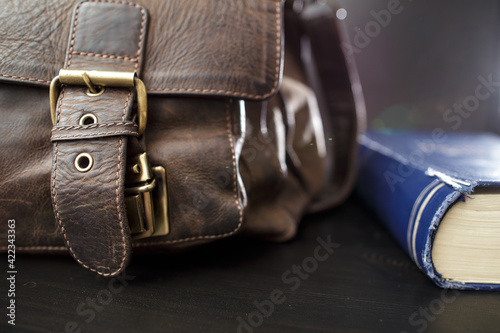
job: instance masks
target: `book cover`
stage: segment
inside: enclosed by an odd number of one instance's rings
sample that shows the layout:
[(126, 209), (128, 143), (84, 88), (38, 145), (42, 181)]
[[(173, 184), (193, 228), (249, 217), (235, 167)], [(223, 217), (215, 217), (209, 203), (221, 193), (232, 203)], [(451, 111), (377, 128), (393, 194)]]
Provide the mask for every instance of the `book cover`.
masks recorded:
[[(437, 129), (429, 133), (406, 132), (402, 133), (384, 133), (370, 132), (361, 137), (360, 144), (359, 174), (357, 185), (357, 192), (366, 203), (376, 214), (419, 268), (442, 288), (500, 290), (500, 283), (471, 283), (443, 277), (435, 268), (432, 256), (432, 248), (436, 233), (445, 214), (455, 203), (474, 199), (470, 197), (476, 189), (488, 187), (494, 188), (500, 186), (500, 138), (492, 134), (449, 134)], [(499, 259), (500, 254), (492, 253)]]

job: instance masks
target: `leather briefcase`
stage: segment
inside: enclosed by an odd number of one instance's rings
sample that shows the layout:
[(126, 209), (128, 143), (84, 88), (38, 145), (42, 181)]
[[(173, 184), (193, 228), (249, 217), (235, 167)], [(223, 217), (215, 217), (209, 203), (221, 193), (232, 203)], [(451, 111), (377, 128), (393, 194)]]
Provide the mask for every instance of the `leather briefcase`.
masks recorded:
[[(303, 215), (339, 204), (350, 191), (354, 180), (356, 138), (364, 119), (361, 92), (352, 60), (343, 55), (340, 45), (342, 34), (331, 5), (312, 2), (265, 0), (242, 1), (222, 0), (139, 0), (135, 2), (111, 0), (77, 2), (73, 0), (1, 0), (0, 27), (0, 231), (1, 251), (48, 252), (67, 251), (83, 266), (104, 276), (115, 276), (126, 267), (133, 249), (152, 247), (167, 250), (199, 244), (234, 235), (246, 235), (274, 241), (285, 241), (293, 237)], [(15, 237), (7, 237), (9, 221), (15, 221)]]

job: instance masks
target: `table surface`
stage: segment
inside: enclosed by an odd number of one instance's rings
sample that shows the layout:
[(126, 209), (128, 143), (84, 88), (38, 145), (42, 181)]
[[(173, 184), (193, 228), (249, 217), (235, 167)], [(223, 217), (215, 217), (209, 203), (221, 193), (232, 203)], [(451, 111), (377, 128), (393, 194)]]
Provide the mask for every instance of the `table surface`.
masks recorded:
[[(331, 211), (306, 217), (295, 240), (284, 244), (272, 244), (240, 239), (221, 241), (188, 252), (172, 254), (135, 255), (125, 275), (118, 279), (102, 278), (82, 268), (66, 255), (47, 256), (17, 255), (16, 306), (16, 326), (7, 325), (5, 313), (0, 323), (0, 332), (281, 332), (500, 332), (500, 294), (496, 292), (450, 291), (440, 289), (421, 273), (357, 197), (353, 196), (343, 205)], [(2, 279), (2, 307), (5, 311), (7, 283)], [(7, 271), (7, 257), (2, 255), (2, 270)], [(325, 246), (329, 242), (336, 245)]]

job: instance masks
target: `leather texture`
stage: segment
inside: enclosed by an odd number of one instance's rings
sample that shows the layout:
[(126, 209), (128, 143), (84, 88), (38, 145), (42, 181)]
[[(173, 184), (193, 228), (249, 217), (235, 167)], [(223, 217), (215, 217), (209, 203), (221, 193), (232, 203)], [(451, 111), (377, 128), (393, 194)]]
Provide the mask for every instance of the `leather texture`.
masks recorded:
[[(310, 34), (304, 19), (291, 5), (272, 0), (245, 2), (221, 1), (139, 1), (140, 5), (123, 1), (85, 1), (75, 10), (76, 30), (69, 20), (76, 2), (65, 0), (49, 6), (29, 1), (16, 1), (16, 8), (7, 7), (8, 16), (0, 15), (0, 37), (9, 36), (0, 48), (0, 199), (4, 208), (0, 212), (0, 220), (16, 219), (16, 248), (21, 251), (65, 251), (69, 242), (73, 256), (87, 267), (107, 277), (124, 269), (132, 251), (170, 250), (187, 247), (238, 234), (274, 241), (286, 241), (294, 236), (302, 216), (312, 210), (324, 209), (340, 202), (349, 193), (354, 166), (352, 159), (359, 127), (355, 95), (349, 94), (353, 78), (337, 44), (313, 66), (316, 72), (337, 73), (336, 79), (327, 80), (314, 76), (304, 63), (302, 40), (310, 38), (312, 55), (320, 52), (317, 40), (339, 34), (334, 21)], [(166, 171), (170, 231), (168, 235), (131, 241), (123, 203), (124, 174), (127, 158), (146, 151), (152, 166), (161, 165)], [(56, 126), (50, 124), (48, 82), (64, 64), (71, 69), (95, 69), (136, 71), (148, 87), (148, 124), (145, 134), (138, 136), (135, 120), (135, 96), (130, 88), (109, 88), (99, 97), (87, 97), (84, 87), (64, 86), (60, 95)], [(91, 153), (96, 162), (86, 174), (75, 171), (74, 157), (81, 152)], [(16, 24), (12, 34), (4, 26), (12, 22), (12, 16), (25, 23), (31, 21), (40, 31), (29, 37), (22, 24)], [(98, 124), (79, 125), (79, 118), (89, 111), (97, 116)], [(342, 91), (339, 103), (323, 103), (317, 96), (332, 94)], [(143, 20), (142, 7), (150, 13), (149, 25)], [(329, 54), (337, 55), (333, 64), (324, 61)], [(6, 250), (7, 239), (1, 236), (0, 250)], [(337, 167), (345, 160), (343, 172), (337, 177)], [(6, 224), (0, 224), (0, 234), (6, 234)], [(65, 49), (68, 55), (66, 61), (59, 55)], [(47, 55), (43, 63), (38, 60), (44, 51)], [(52, 195), (55, 215), (51, 206)]]
[[(164, 94), (213, 95), (240, 98), (263, 99), (276, 93), (282, 69), (282, 4), (280, 0), (233, 1), (209, 0), (139, 0), (152, 14), (148, 29), (148, 41), (142, 78), (149, 92)], [(67, 37), (71, 31), (71, 13), (79, 0), (46, 0), (42, 6), (38, 0), (14, 1), (0, 0), (0, 8), (7, 9), (0, 14), (0, 35), (4, 37), (0, 46), (0, 79), (27, 82), (34, 84), (48, 85), (64, 65)], [(127, 62), (137, 62), (136, 54), (125, 53), (118, 49), (107, 49), (106, 39), (98, 42), (100, 35), (87, 36), (92, 43), (90, 48), (81, 47), (72, 51), (73, 63), (78, 62), (89, 54), (100, 57), (103, 65), (118, 58)], [(126, 22), (116, 22), (116, 35), (108, 38), (120, 38)], [(101, 20), (95, 20), (97, 32), (108, 23), (108, 17)], [(132, 39), (133, 36), (127, 36), (124, 40)], [(27, 25), (34, 29), (25, 29)]]
[(135, 245), (155, 244), (174, 245), (184, 243), (200, 243), (234, 234), (243, 224), (243, 208), (245, 204), (245, 188), (238, 176), (238, 166), (241, 154), (242, 130), (245, 125), (245, 110), (239, 102), (223, 99), (189, 98), (162, 98), (154, 96), (150, 100), (150, 109), (157, 112), (150, 112), (149, 125), (143, 139), (145, 143), (152, 165), (161, 165), (166, 168), (169, 203), (170, 232), (167, 236), (136, 240)]
[[(64, 86), (59, 96), (55, 126), (52, 130), (54, 143), (51, 188), (54, 213), (66, 245), (74, 258), (85, 267), (104, 276), (112, 276), (120, 273), (129, 261), (131, 250), (131, 238), (124, 201), (124, 193), (127, 141), (129, 135), (137, 135), (137, 128), (130, 124), (134, 91), (130, 88), (116, 88), (106, 87), (106, 91), (98, 96), (88, 96), (86, 86)], [(139, 76), (147, 24), (147, 11), (142, 6), (129, 2), (104, 1), (100, 2), (80, 2), (75, 8), (65, 64), (65, 69), (99, 69), (111, 71), (135, 71)], [(90, 154), (93, 160), (88, 171), (83, 172), (76, 167), (79, 154)], [(80, 117), (90, 113), (99, 120), (94, 126), (79, 125)], [(110, 57), (105, 60), (95, 54), (105, 54)], [(125, 58), (136, 58), (133, 62)]]

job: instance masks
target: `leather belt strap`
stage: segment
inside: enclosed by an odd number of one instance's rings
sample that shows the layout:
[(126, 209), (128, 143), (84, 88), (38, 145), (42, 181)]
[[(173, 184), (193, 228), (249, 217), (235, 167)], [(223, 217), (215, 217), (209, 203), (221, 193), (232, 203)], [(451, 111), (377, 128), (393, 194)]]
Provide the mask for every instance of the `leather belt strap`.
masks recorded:
[[(86, 86), (65, 85), (60, 92), (52, 138), (54, 146), (51, 185), (54, 212), (61, 232), (68, 248), (74, 258), (85, 267), (104, 276), (118, 275), (126, 266), (131, 254), (131, 239), (124, 202), (124, 190), (127, 142), (129, 136), (137, 136), (137, 127), (132, 121), (132, 107), (134, 99), (134, 89), (107, 87), (103, 94), (89, 93)], [(78, 4), (74, 13), (65, 65), (67, 69), (122, 71), (140, 73), (147, 23), (147, 12), (142, 6), (128, 1), (85, 1)], [(91, 120), (90, 125), (81, 119)]]

